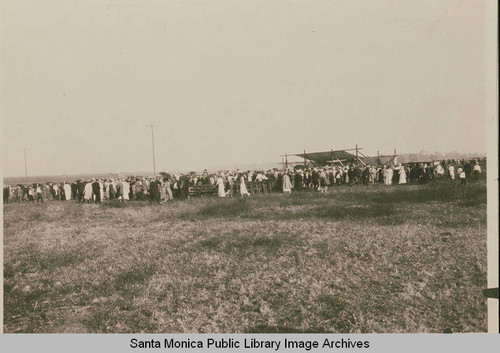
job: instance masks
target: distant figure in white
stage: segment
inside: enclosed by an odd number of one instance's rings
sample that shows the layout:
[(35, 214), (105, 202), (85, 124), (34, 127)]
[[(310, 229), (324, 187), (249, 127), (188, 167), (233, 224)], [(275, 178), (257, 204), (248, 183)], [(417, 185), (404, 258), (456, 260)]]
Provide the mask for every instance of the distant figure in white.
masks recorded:
[(476, 161), (475, 165), (474, 166), (473, 171), (474, 179), (477, 181), (479, 178), (479, 174), (481, 174), (481, 168), (478, 162)]
[(393, 171), (391, 168), (386, 168), (388, 167), (384, 165), (383, 173), (384, 183), (386, 185), (392, 185)]
[(103, 202), (105, 198), (105, 190), (104, 183), (99, 178), (100, 195), (100, 200), (98, 201)]
[(65, 200), (71, 200), (71, 185), (69, 183), (65, 182), (63, 188), (64, 188)]
[(459, 168), (459, 172), (458, 173), (460, 180), (460, 184), (466, 186), (466, 175), (465, 171), (461, 168)]
[(375, 166), (371, 166), (369, 172), (370, 170), (369, 180), (372, 184), (375, 183), (377, 174), (377, 168)]
[(404, 168), (400, 162), (399, 165), (397, 167), (393, 168), (398, 171), (399, 177), (399, 184), (406, 184), (407, 182), (406, 176), (406, 172)]
[(92, 200), (93, 191), (92, 188), (92, 181), (88, 181), (85, 185), (84, 190), (84, 201), (87, 202), (91, 202)]
[(388, 176), (388, 185), (392, 185), (393, 177), (393, 173), (394, 173), (392, 168), (389, 167), (387, 170)]
[(220, 173), (216, 181), (216, 185), (218, 189), (218, 197), (224, 197), (226, 196), (225, 189), (224, 180), (222, 176), (222, 173)]
[(242, 197), (246, 195), (246, 196), (250, 196), (250, 194), (247, 189), (245, 182), (245, 177), (242, 173), (239, 178), (240, 188), (240, 194)]
[(320, 168), (319, 173), (319, 185), (318, 190), (323, 193), (326, 193), (328, 189), (328, 178), (324, 170)]
[(452, 180), (456, 179), (455, 178), (455, 169), (453, 165), (450, 165), (448, 168), (449, 175)]
[(52, 188), (53, 188), (54, 192), (54, 196), (56, 199), (60, 199), (59, 195), (59, 191), (58, 184), (54, 184)]
[(233, 186), (235, 179), (235, 178), (232, 174), (228, 174), (227, 177), (226, 186), (229, 186), (227, 191), (224, 193), (226, 193), (226, 197), (233, 197)]
[(125, 202), (129, 200), (130, 187), (129, 183), (124, 180), (126, 179), (120, 179), (121, 187), (121, 196), (123, 201)]
[(384, 185), (388, 185), (388, 173), (386, 165), (384, 165), (383, 168), (382, 172)]
[(283, 192), (286, 193), (291, 193), (291, 189), (292, 187), (290, 178), (287, 172), (283, 176)]
[(435, 169), (435, 175), (438, 176), (443, 176), (445, 172), (444, 169), (441, 165), (442, 164), (437, 164), (436, 168)]

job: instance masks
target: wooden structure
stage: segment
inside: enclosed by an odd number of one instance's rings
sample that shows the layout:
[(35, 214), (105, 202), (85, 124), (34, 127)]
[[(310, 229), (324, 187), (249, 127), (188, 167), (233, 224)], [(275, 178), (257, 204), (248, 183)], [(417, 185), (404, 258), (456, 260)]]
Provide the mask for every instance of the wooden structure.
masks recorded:
[(217, 186), (215, 185), (192, 185), (194, 186), (189, 186), (189, 188), (188, 193), (189, 197), (198, 196), (210, 196), (217, 195)]
[[(275, 182), (271, 180), (264, 180), (260, 181), (245, 182), (247, 189), (250, 194), (269, 193), (274, 192)], [(189, 197), (210, 196), (217, 195), (218, 189), (216, 185), (193, 185), (189, 187), (188, 193)], [(231, 191), (230, 195), (238, 195), (240, 186), (238, 182), (234, 182), (231, 187)]]

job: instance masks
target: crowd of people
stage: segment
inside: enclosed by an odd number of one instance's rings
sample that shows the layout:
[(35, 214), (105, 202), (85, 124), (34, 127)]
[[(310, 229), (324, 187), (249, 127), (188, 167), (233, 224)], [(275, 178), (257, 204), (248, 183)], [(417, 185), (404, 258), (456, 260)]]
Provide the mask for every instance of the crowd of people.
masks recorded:
[(343, 165), (316, 167), (297, 166), (282, 170), (274, 169), (266, 171), (230, 171), (210, 173), (206, 170), (201, 173), (195, 172), (171, 175), (166, 172), (154, 177), (142, 177), (132, 176), (119, 178), (76, 180), (71, 182), (22, 184), (4, 186), (3, 203), (16, 202), (44, 202), (44, 200), (75, 200), (88, 203), (99, 203), (109, 201), (126, 202), (132, 200), (145, 200), (161, 203), (176, 199), (182, 200), (201, 193), (196, 192), (204, 189), (204, 194), (215, 194), (219, 197), (231, 197), (239, 194), (243, 198), (255, 193), (277, 192), (288, 193), (312, 190), (324, 193), (331, 187), (360, 184), (365, 186), (376, 183), (388, 185), (415, 183), (426, 183), (432, 179), (446, 177), (466, 186), (467, 180), (478, 180), (481, 173), (481, 166), (477, 160), (448, 160), (431, 163), (411, 163), (379, 166), (350, 163)]

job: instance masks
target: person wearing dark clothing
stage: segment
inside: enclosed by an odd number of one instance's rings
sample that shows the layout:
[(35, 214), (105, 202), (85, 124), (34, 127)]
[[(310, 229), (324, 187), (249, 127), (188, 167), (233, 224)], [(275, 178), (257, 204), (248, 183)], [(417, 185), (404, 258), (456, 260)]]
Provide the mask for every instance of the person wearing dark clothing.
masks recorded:
[[(114, 195), (115, 198), (119, 200), (124, 200), (123, 199), (122, 193), (123, 191), (123, 187), (121, 182), (121, 179), (119, 179), (117, 184), (116, 187), (116, 193)], [(121, 195), (121, 199), (120, 198)]]
[(211, 185), (210, 179), (208, 175), (203, 177), (201, 177), (202, 185), (208, 186)]
[(3, 200), (4, 204), (5, 204), (9, 203), (10, 191), (10, 186), (9, 188), (8, 186), (3, 188)]
[(203, 172), (201, 178), (200, 176), (201, 184), (203, 185), (207, 185), (205, 186), (211, 185), (210, 180), (210, 178), (208, 174), (208, 171), (205, 169)]
[(467, 177), (471, 176), (473, 174), (472, 172), (473, 168), (472, 164), (468, 161), (466, 161), (464, 165), (464, 169), (463, 167), (465, 173)]
[(93, 181), (92, 184), (92, 191), (95, 197), (94, 202), (99, 203), (101, 202), (101, 196), (100, 189), (100, 185), (98, 181)]
[(399, 183), (399, 174), (398, 172), (394, 172), (393, 174), (392, 183), (396, 185)]
[(78, 191), (78, 186), (77, 182), (73, 182), (72, 184), (71, 182), (71, 187), (72, 199), (77, 199)]
[(81, 180), (79, 180), (78, 179), (77, 184), (78, 199), (80, 202), (83, 201), (84, 196), (85, 182)]
[(370, 174), (368, 166), (365, 166), (365, 167), (362, 172), (362, 182), (364, 186), (368, 185), (369, 181), (369, 176)]
[(350, 167), (347, 173), (349, 182), (348, 184), (351, 186), (355, 181), (356, 172), (354, 168), (355, 167)]
[(378, 181), (382, 183), (384, 179), (384, 170), (383, 168), (379, 168), (378, 171)]
[(179, 179), (178, 185), (179, 189), (179, 198), (182, 200), (186, 199), (188, 197), (189, 189), (189, 180), (187, 176), (186, 175), (182, 175)]
[(156, 178), (155, 180), (151, 181), (149, 186), (150, 186), (149, 194), (150, 198), (150, 202), (155, 202), (159, 203), (161, 202), (160, 185), (158, 180)]
[(283, 189), (283, 176), (281, 172), (278, 175), (276, 185), (276, 189), (279, 191)]
[(425, 178), (426, 178), (426, 182), (432, 179), (433, 177), (433, 172), (432, 168), (429, 167), (425, 169), (426, 173)]
[(294, 190), (299, 191), (301, 191), (303, 188), (303, 176), (301, 172), (297, 171), (295, 175)]
[[(271, 192), (275, 191), (276, 187), (276, 179), (274, 173), (270, 173), (267, 175), (268, 181), (269, 189)], [(238, 178), (237, 180), (239, 181), (240, 179)]]
[(15, 191), (15, 195), (14, 195), (17, 202), (19, 203), (23, 200), (24, 194), (24, 189), (22, 185), (20, 183), (17, 187), (17, 189)]
[(422, 166), (420, 165), (416, 165), (414, 168), (413, 175), (415, 180), (419, 182), (420, 184), (424, 183), (424, 175), (425, 173)]
[(50, 194), (50, 199), (52, 200), (56, 200), (56, 195), (54, 187), (54, 185), (55, 184), (51, 183), (46, 184), (48, 185)]
[(174, 177), (171, 186), (173, 194), (173, 198), (175, 199), (179, 199), (180, 197), (180, 186), (181, 184), (180, 179), (178, 175), (174, 175)]
[(317, 170), (315, 168), (312, 173), (311, 180), (312, 178), (312, 183), (315, 190), (318, 190), (319, 186), (320, 176)]
[(363, 167), (359, 166), (356, 169), (356, 174), (355, 178), (357, 184), (358, 183), (362, 181)]
[(115, 181), (112, 179), (108, 186), (109, 194), (109, 200), (115, 200), (116, 198), (116, 190)]
[(330, 172), (329, 174), (328, 172), (328, 176), (329, 184), (333, 186), (334, 184), (335, 186), (335, 177), (334, 172)]

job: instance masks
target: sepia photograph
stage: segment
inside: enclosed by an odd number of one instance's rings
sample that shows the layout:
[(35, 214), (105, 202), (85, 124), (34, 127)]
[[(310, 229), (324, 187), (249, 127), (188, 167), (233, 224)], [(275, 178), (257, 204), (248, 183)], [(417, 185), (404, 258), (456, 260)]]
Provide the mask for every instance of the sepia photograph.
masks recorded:
[(499, 115), (488, 115), (492, 72), (488, 54), (496, 44), (488, 42), (487, 0), (273, 1), (132, 0), (48, 1), (18, 0), (1, 2), (0, 107), (2, 139), (3, 220), (3, 333), (346, 333), (498, 333), (498, 263), (492, 267), (488, 242), (490, 215), (490, 187), (490, 162), (497, 166), (498, 146), (490, 137)]

